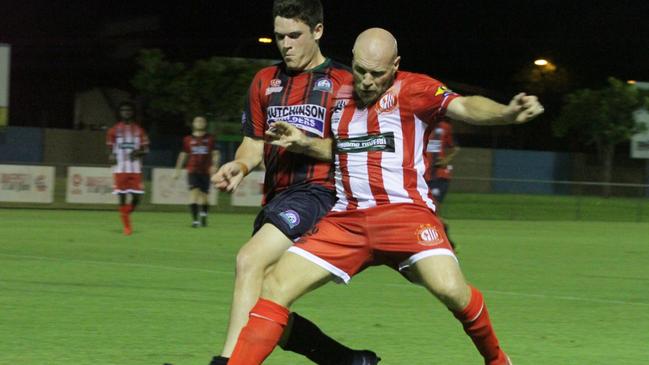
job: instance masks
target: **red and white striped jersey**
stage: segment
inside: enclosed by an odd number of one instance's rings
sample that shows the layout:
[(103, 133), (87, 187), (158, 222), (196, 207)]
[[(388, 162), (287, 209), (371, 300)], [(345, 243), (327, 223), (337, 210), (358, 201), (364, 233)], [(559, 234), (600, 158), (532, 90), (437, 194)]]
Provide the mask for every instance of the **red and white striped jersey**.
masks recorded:
[(107, 131), (107, 135), (106, 142), (116, 157), (117, 164), (113, 166), (113, 173), (141, 173), (141, 161), (139, 158), (131, 159), (131, 152), (138, 150), (149, 145), (149, 140), (145, 131), (138, 125), (134, 123), (128, 124), (123, 122), (119, 122)]
[(382, 95), (376, 103), (363, 109), (357, 108), (353, 98), (341, 96), (332, 118), (332, 130), (336, 143), (335, 152), (335, 181), (338, 201), (332, 210), (342, 211), (368, 208), (393, 203), (412, 203), (426, 206), (434, 211), (436, 207), (424, 177), (428, 163), (424, 156), (430, 133), (438, 118), (443, 117), (449, 102), (459, 95), (449, 90), (440, 82), (425, 75), (399, 71), (396, 76), (393, 86)]

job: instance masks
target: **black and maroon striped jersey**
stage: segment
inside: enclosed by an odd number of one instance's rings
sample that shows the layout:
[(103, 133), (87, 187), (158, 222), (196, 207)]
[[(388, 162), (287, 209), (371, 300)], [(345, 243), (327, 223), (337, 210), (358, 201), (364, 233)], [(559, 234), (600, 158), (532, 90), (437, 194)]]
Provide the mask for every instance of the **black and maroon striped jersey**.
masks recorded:
[[(283, 63), (262, 69), (255, 76), (250, 87), (242, 120), (244, 136), (263, 140), (265, 131), (276, 121), (288, 122), (301, 130), (310, 137), (327, 138), (331, 136), (331, 116), (336, 103), (336, 96), (342, 88), (348, 91), (352, 88), (352, 76), (348, 67), (328, 59), (324, 63), (313, 69), (298, 73), (288, 72)], [(281, 191), (291, 186), (301, 184), (317, 184), (333, 190), (333, 167), (331, 163), (318, 160), (302, 154), (292, 153), (280, 147), (266, 144), (264, 148), (264, 161), (266, 168), (264, 188), (264, 202), (268, 201)]]

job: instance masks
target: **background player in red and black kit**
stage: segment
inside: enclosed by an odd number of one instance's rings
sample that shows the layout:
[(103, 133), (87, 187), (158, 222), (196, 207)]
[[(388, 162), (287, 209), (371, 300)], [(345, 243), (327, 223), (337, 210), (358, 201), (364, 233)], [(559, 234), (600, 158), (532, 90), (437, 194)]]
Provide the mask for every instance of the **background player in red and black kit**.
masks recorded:
[(459, 151), (459, 148), (454, 140), (452, 126), (447, 120), (441, 119), (434, 127), (431, 132), (426, 149), (426, 155), (430, 168), (427, 170), (426, 179), (433, 195), (438, 203), (442, 203), (448, 190), (453, 168), (450, 162)]
[[(432, 130), (427, 144), (425, 157), (428, 166), (425, 177), (431, 192), (436, 201), (438, 206), (442, 203), (448, 190), (453, 168), (450, 163), (460, 149), (454, 139), (452, 125), (444, 118), (438, 121)], [(448, 225), (444, 222), (444, 228), (446, 233), (453, 248), (457, 249), (455, 242), (450, 238)]]
[[(235, 155), (235, 160), (224, 164), (212, 178), (216, 186), (225, 191), (233, 191), (249, 171), (255, 168), (263, 161), (266, 167), (263, 208), (256, 219), (252, 237), (238, 252), (233, 300), (227, 337), (222, 355), (213, 359), (212, 364), (225, 364), (247, 319), (250, 310), (259, 297), (264, 274), (297, 239), (311, 228), (335, 204), (331, 158), (330, 119), (336, 103), (335, 97), (343, 84), (351, 91), (351, 73), (344, 67), (323, 56), (318, 45), (323, 32), (322, 6), (319, 0), (275, 0), (273, 8), (274, 32), (283, 63), (260, 70), (252, 81), (243, 117), (243, 140)], [(303, 354), (316, 363), (337, 365), (356, 364), (372, 365), (380, 361), (373, 352), (365, 351), (354, 351), (326, 336), (311, 322), (293, 313), (284, 344), (283, 349)], [(300, 146), (291, 151), (264, 143), (265, 133), (272, 133), (273, 122), (284, 121), (298, 128), (313, 142), (307, 150), (301, 150)]]
[[(119, 196), (119, 209), (125, 235), (131, 235), (132, 231), (130, 216), (138, 204), (140, 195), (144, 194), (144, 188), (142, 176), (142, 157), (148, 153), (149, 141), (146, 133), (135, 121), (135, 105), (130, 102), (121, 102), (118, 108), (118, 122), (108, 130), (106, 141), (108, 149), (109, 160), (113, 164), (114, 189), (113, 193)], [(127, 200), (128, 195), (132, 196), (129, 203)]]
[(210, 185), (210, 175), (216, 172), (220, 159), (220, 153), (215, 147), (215, 138), (206, 131), (207, 125), (207, 121), (205, 117), (201, 116), (197, 116), (193, 119), (192, 126), (192, 134), (184, 137), (183, 142), (183, 148), (178, 157), (174, 177), (176, 180), (180, 175), (180, 170), (184, 165), (187, 160), (188, 184), (191, 193), (190, 200), (190, 210), (192, 217), (192, 227), (207, 226), (208, 206), (208, 197)]

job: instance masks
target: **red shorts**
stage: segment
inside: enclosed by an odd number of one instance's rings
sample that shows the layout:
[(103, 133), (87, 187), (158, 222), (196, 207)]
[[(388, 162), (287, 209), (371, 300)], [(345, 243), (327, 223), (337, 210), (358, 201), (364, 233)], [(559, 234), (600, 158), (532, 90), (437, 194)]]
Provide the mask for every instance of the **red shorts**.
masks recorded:
[(142, 173), (114, 173), (113, 175), (114, 179), (113, 194), (131, 193), (134, 194), (144, 194), (144, 186), (142, 182)]
[(390, 204), (367, 209), (339, 212), (330, 212), (309, 232), (299, 239), (289, 251), (305, 258), (329, 271), (341, 281), (347, 283), (352, 276), (369, 266), (384, 264), (400, 271), (408, 268), (421, 259), (432, 256), (441, 255), (456, 257), (447, 238), (441, 221), (429, 208), (407, 203), (405, 204)]

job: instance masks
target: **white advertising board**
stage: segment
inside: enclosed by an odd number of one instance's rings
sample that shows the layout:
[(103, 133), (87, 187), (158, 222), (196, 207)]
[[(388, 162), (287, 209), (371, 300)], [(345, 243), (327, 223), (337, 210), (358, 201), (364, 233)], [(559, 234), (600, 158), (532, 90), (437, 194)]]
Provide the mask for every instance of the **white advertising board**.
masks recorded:
[(649, 112), (645, 109), (641, 109), (634, 112), (634, 118), (636, 123), (645, 125), (645, 131), (641, 133), (636, 134), (632, 136), (630, 145), (631, 153), (631, 158), (644, 159), (649, 159)]
[[(190, 194), (187, 177), (187, 171), (183, 169), (178, 179), (174, 179), (174, 175), (175, 169), (171, 168), (154, 168), (152, 174), (152, 194), (151, 203), (156, 204), (187, 205), (190, 201)], [(211, 187), (208, 199), (210, 205), (217, 205), (218, 199), (218, 190)]]
[(67, 177), (66, 202), (71, 203), (94, 204), (116, 204), (118, 200), (116, 196), (112, 194), (113, 188), (113, 177), (111, 168), (107, 167), (69, 167)]
[(48, 166), (5, 165), (0, 165), (0, 201), (9, 202), (53, 203), (54, 197), (55, 168)]
[(263, 194), (264, 172), (262, 171), (253, 171), (245, 177), (239, 186), (232, 195), (231, 205), (236, 206), (261, 206)]

